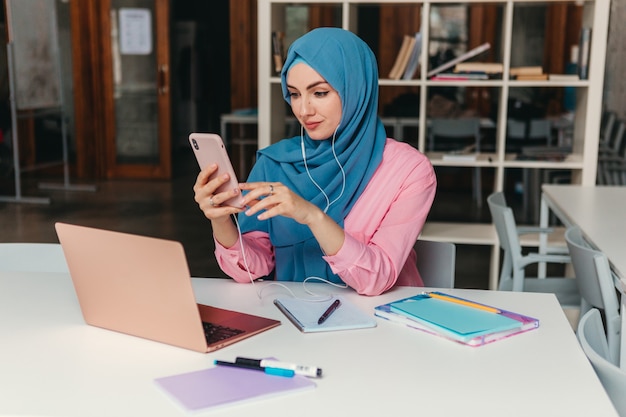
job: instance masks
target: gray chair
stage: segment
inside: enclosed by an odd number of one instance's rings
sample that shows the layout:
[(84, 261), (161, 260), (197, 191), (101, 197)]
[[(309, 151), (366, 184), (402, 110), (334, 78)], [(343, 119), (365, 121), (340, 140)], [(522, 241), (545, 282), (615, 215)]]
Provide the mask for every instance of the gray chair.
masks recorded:
[(592, 308), (601, 309), (604, 313), (607, 332), (607, 339), (609, 348), (610, 360), (613, 364), (619, 364), (621, 327), (621, 319), (619, 309), (619, 303), (615, 288), (609, 263), (605, 254), (590, 247), (584, 238), (580, 228), (575, 226), (566, 231), (565, 236), (581, 296), (581, 316)]
[(454, 243), (423, 240), (418, 240), (415, 245), (415, 249), (417, 257), (417, 266), (425, 286), (433, 288), (454, 288), (455, 280), (456, 246)]
[(0, 271), (47, 272), (54, 272), (65, 273), (69, 272), (61, 245), (57, 243), (0, 243)]
[(488, 204), (496, 230), (503, 256), (499, 285), (499, 290), (554, 293), (562, 306), (579, 308), (581, 300), (576, 280), (572, 278), (562, 277), (548, 277), (544, 278), (526, 277), (526, 268), (531, 265), (541, 263), (552, 263), (565, 264), (570, 262), (570, 257), (559, 250), (560, 253), (550, 253), (542, 254), (531, 252), (523, 255), (519, 235), (525, 233), (549, 233), (551, 229), (546, 229), (530, 227), (521, 228), (517, 227), (512, 209), (507, 204), (503, 192), (494, 192), (487, 199)]
[(593, 367), (608, 395), (620, 416), (626, 417), (626, 372), (611, 362), (609, 350), (600, 313), (597, 309), (591, 309), (581, 317), (578, 326), (577, 333), (577, 337), (582, 348)]
[(507, 152), (521, 152), (523, 147), (542, 146), (551, 146), (552, 128), (550, 120), (546, 119), (531, 119), (526, 121), (507, 119)]
[[(429, 120), (428, 129), (428, 150), (434, 151), (437, 150), (449, 151), (454, 150), (459, 150), (461, 141), (470, 141), (469, 146), (464, 147), (473, 149), (477, 154), (481, 151), (480, 144), (481, 138), (479, 118), (464, 118), (454, 119), (434, 118)], [(473, 196), (478, 207), (482, 207), (482, 189), (481, 172), (479, 167), (474, 167), (473, 190)]]

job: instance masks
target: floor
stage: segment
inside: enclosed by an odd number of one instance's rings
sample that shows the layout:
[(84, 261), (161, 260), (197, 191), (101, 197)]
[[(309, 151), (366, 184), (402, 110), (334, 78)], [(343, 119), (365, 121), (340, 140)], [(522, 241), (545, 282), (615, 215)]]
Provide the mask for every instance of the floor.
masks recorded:
[[(41, 190), (38, 185), (43, 181), (48, 183), (57, 179), (37, 178), (30, 174), (22, 176), (22, 197), (50, 197), (50, 204), (16, 203), (0, 203), (0, 242), (58, 242), (54, 229), (54, 223), (60, 221), (180, 241), (185, 248), (192, 276), (225, 277), (216, 264), (213, 254), (213, 244), (210, 225), (194, 202), (192, 186), (197, 172), (197, 164), (188, 150), (177, 150), (174, 159), (174, 173), (172, 181), (104, 181), (90, 184), (96, 185), (96, 191)], [(491, 221), (486, 204), (480, 209), (471, 199), (470, 187), (462, 184), (463, 180), (470, 181), (472, 176), (454, 169), (437, 171), (439, 182), (437, 197), (428, 219), (434, 221)], [(456, 286), (460, 288), (488, 288), (490, 247), (457, 244)], [(0, 196), (14, 196), (13, 179), (6, 175), (0, 178)], [(489, 178), (489, 172), (485, 172), (483, 178)], [(71, 184), (82, 184), (73, 180)]]

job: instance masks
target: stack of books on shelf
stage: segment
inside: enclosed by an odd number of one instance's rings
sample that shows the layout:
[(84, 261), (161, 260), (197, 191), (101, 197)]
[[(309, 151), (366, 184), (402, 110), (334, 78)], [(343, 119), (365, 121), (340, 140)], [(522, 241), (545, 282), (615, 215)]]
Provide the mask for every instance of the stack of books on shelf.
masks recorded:
[(522, 66), (518, 67), (513, 67), (509, 70), (510, 78), (516, 80), (521, 81), (525, 81), (532, 80), (530, 81), (544, 80), (548, 80), (548, 74), (544, 73), (542, 66)]
[(539, 327), (539, 320), (532, 317), (483, 304), (467, 299), (440, 292), (424, 292), (418, 295), (375, 307), (375, 315), (401, 325), (459, 343), (470, 346), (480, 346), (526, 332)]
[(466, 61), (477, 56), (490, 49), (490, 43), (486, 43), (474, 48), (467, 52), (437, 67), (431, 70), (427, 73), (427, 77), (430, 79), (436, 75), (452, 68), (459, 63)]
[(431, 80), (448, 81), (477, 80), (500, 79), (503, 69), (503, 63), (471, 62), (462, 62), (457, 64), (456, 64), (452, 73), (447, 72), (439, 73), (432, 77)]
[(421, 32), (418, 32), (414, 35), (405, 35), (399, 51), (389, 74), (389, 78), (393, 80), (411, 80), (418, 72), (420, 61), (422, 41)]

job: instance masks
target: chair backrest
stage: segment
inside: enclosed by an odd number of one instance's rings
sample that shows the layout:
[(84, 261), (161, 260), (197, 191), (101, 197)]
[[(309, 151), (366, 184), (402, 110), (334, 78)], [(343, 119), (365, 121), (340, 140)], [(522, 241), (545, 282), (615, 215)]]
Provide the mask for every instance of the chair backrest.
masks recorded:
[(436, 137), (454, 139), (473, 138), (476, 148), (476, 152), (480, 151), (479, 147), (480, 143), (480, 118), (468, 118), (450, 119), (434, 118), (429, 120), (428, 130), (429, 144), (429, 149), (434, 151), (434, 142)]
[(454, 243), (423, 240), (416, 241), (415, 249), (417, 258), (416, 263), (425, 286), (436, 288), (454, 288), (455, 282), (456, 246)]
[(551, 136), (551, 122), (547, 119), (530, 119), (528, 122), (519, 120), (509, 119), (507, 122), (507, 137), (515, 139), (545, 139), (547, 144)]
[(612, 131), (614, 125), (617, 118), (616, 112), (608, 110), (604, 110), (602, 114), (601, 120), (600, 135), (600, 143), (602, 144), (608, 142), (608, 137)]
[(603, 386), (620, 416), (626, 417), (626, 395), (624, 395), (624, 390), (626, 386), (626, 372), (609, 361), (609, 352), (601, 318), (600, 313), (597, 309), (591, 309), (581, 317), (578, 324), (577, 337), (582, 348), (591, 363)]
[(60, 244), (56, 243), (0, 243), (0, 271), (48, 272), (61, 272), (68, 273), (68, 269), (64, 254)]
[(575, 226), (567, 229), (565, 236), (576, 278), (583, 303), (581, 314), (583, 314), (591, 308), (598, 308), (604, 310), (611, 363), (619, 364), (621, 318), (619, 310), (619, 304), (608, 259), (605, 254), (590, 247), (585, 240), (580, 228)]
[(521, 261), (522, 253), (522, 249), (517, 230), (517, 226), (512, 209), (508, 206), (503, 192), (495, 192), (488, 196), (487, 201), (494, 225), (497, 233), (500, 246), (503, 251), (503, 261), (500, 279), (500, 288), (516, 291), (522, 291), (524, 286), (523, 276), (518, 276), (514, 277), (514, 270), (524, 271), (520, 268), (515, 268), (515, 265)]

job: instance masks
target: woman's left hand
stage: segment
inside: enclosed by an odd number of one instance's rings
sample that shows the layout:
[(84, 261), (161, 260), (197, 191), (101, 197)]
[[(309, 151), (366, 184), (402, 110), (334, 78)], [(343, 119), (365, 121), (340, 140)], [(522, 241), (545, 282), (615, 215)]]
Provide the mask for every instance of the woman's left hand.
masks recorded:
[(292, 191), (286, 186), (278, 182), (255, 182), (239, 184), (241, 189), (250, 191), (244, 196), (244, 204), (250, 207), (245, 213), (250, 216), (266, 210), (257, 216), (259, 220), (265, 220), (279, 215), (291, 218), (301, 224), (309, 224), (324, 213), (318, 207), (304, 199)]

